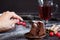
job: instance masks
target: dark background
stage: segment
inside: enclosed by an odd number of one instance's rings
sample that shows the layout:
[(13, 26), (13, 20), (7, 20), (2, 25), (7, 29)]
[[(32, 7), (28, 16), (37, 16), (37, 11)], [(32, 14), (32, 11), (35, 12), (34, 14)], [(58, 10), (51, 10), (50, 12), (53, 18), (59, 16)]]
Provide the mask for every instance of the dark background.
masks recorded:
[[(26, 14), (34, 12), (38, 12), (37, 8), (38, 4), (37, 0), (0, 0), (0, 13), (1, 13), (8, 10), (11, 11), (13, 11), (17, 13), (17, 14), (24, 13), (22, 14), (26, 13)], [(55, 4), (58, 4), (58, 9), (56, 13), (58, 13), (59, 15), (60, 11), (60, 0), (53, 0)]]
[(33, 12), (37, 11), (37, 0), (0, 0), (0, 12), (2, 12), (8, 10), (18, 12)]

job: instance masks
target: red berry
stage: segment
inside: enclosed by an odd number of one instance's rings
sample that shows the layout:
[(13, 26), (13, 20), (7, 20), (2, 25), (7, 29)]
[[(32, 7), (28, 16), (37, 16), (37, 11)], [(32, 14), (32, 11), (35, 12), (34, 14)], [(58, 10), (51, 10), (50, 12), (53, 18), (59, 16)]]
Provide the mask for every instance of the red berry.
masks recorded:
[(55, 35), (60, 38), (60, 32), (57, 32)]
[(50, 36), (54, 36), (54, 33), (52, 32), (49, 33)]
[(20, 22), (20, 25), (24, 24), (22, 23), (24, 22)]
[(22, 22), (17, 22), (18, 25), (22, 25), (24, 23)]
[(23, 22), (22, 25), (25, 26), (26, 26), (26, 22)]
[(17, 21), (18, 26), (20, 23), (18, 18)]

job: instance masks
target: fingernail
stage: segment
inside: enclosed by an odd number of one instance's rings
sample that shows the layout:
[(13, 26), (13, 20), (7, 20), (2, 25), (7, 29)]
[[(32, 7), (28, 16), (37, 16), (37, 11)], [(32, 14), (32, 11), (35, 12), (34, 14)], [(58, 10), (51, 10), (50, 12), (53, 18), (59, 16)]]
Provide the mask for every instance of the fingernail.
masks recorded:
[(18, 18), (16, 21), (19, 22)]

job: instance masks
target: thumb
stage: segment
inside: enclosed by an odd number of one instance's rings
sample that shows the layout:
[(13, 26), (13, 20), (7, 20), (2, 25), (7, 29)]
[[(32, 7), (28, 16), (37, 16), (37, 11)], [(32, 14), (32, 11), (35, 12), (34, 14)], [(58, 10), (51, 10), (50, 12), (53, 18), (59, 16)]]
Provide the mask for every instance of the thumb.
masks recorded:
[(15, 24), (16, 23), (20, 21), (16, 19), (11, 19), (10, 22), (11, 24)]

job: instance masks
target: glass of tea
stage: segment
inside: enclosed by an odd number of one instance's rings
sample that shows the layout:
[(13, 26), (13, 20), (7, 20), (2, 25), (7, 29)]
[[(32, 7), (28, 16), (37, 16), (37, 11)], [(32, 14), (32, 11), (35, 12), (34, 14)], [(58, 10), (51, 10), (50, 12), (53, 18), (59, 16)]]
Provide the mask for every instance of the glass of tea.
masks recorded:
[(39, 3), (38, 7), (39, 17), (44, 20), (45, 20), (45, 25), (51, 17), (52, 16), (53, 6), (53, 0), (38, 0), (38, 5)]

